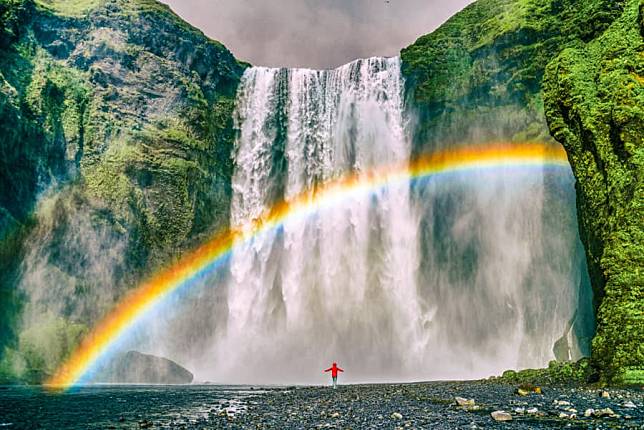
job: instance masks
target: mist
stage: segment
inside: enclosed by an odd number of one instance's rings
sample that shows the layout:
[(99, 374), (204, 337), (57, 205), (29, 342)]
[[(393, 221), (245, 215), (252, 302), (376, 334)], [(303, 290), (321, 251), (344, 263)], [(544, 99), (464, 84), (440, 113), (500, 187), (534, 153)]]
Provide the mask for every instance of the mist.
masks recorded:
[(465, 0), (279, 0), (268, 2), (245, 0), (164, 0), (176, 13), (210, 37), (225, 44), (237, 58), (259, 66), (288, 67), (333, 68), (358, 58), (377, 56), (394, 56), (420, 36), (432, 31), (472, 1)]

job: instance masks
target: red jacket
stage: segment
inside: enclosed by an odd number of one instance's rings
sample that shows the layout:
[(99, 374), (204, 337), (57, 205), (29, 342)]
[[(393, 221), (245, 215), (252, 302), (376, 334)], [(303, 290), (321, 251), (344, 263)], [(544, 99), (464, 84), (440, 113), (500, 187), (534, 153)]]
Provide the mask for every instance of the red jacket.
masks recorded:
[(338, 367), (336, 363), (334, 361), (333, 366), (323, 371), (326, 372), (332, 371), (331, 372), (331, 374), (333, 378), (336, 378), (338, 376), (338, 372), (344, 372), (344, 370)]

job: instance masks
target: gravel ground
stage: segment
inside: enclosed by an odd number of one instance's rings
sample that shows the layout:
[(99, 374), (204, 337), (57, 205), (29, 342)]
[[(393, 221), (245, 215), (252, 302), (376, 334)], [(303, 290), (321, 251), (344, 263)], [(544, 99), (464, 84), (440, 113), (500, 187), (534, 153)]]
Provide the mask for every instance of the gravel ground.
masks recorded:
[[(603, 398), (600, 390), (584, 388), (543, 387), (543, 394), (516, 395), (516, 386), (482, 381), (478, 382), (438, 382), (411, 384), (369, 385), (346, 385), (334, 390), (328, 387), (284, 387), (280, 388), (203, 386), (117, 386), (85, 387), (65, 394), (48, 392), (38, 388), (0, 387), (0, 430), (27, 429), (137, 429), (141, 428), (206, 429), (440, 429), (508, 428), (519, 429), (558, 428), (591, 429), (644, 429), (644, 393), (641, 389), (625, 390), (608, 390)], [(496, 421), (490, 414), (499, 410), (508, 412), (513, 420), (505, 422)], [(474, 405), (457, 406), (456, 396), (474, 400)], [(591, 417), (583, 416), (589, 408), (596, 411)]]

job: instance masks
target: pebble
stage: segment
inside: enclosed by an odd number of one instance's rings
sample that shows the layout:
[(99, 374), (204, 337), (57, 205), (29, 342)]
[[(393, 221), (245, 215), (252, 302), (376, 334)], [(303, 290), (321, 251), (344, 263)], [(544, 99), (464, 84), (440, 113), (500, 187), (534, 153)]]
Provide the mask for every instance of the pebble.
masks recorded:
[(533, 408), (527, 409), (527, 413), (530, 414), (537, 414), (538, 412), (538, 408), (534, 407)]
[(603, 390), (602, 392), (601, 390), (600, 397), (607, 399), (611, 399), (609, 398), (611, 397), (609, 392), (605, 390)]
[(473, 406), (476, 404), (475, 403), (474, 399), (468, 399), (461, 397), (455, 397), (455, 400), (458, 405), (464, 407), (469, 406)]
[(492, 418), (496, 421), (511, 421), (512, 419), (512, 415), (504, 411), (495, 411), (491, 413)]
[(638, 407), (631, 401), (626, 401), (628, 402), (624, 403), (623, 407), (628, 408), (635, 409)]
[(588, 410), (587, 408), (585, 412), (584, 413), (584, 417), (590, 417), (594, 415), (595, 411), (594, 409), (590, 408)]
[(394, 419), (399, 420), (403, 419), (403, 415), (401, 413), (397, 412), (393, 412), (391, 415), (391, 418)]

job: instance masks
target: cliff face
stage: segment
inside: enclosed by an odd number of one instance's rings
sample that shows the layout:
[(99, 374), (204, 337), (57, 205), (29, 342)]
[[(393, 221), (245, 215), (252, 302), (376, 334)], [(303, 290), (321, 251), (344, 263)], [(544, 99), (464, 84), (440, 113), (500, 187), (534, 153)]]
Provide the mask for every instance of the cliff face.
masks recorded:
[[(422, 37), (416, 43), (402, 51), (403, 70), (406, 75), (409, 105), (418, 115), (416, 150), (422, 152), (452, 144), (493, 140), (558, 140), (566, 147), (577, 182), (577, 198), (580, 233), (588, 259), (598, 324), (592, 350), (592, 364), (605, 380), (642, 382), (644, 324), (642, 318), (644, 303), (642, 296), (642, 172), (641, 168), (642, 146), (642, 11), (641, 0), (546, 0), (478, 0), (434, 32)], [(552, 222), (563, 231), (571, 220), (554, 216)], [(554, 214), (560, 209), (550, 206)]]
[(596, 336), (593, 341), (593, 360), (604, 372), (604, 378), (626, 383), (641, 383), (644, 379), (644, 41), (644, 1), (628, 1), (624, 13), (601, 36), (589, 42), (566, 49), (548, 66), (544, 86), (546, 114), (553, 136), (565, 146), (577, 180), (577, 199), (581, 234), (586, 250), (598, 307)]
[(409, 101), (420, 117), (416, 139), (418, 151), (456, 143), (487, 140), (551, 140), (545, 121), (541, 93), (542, 80), (546, 66), (559, 51), (568, 44), (590, 39), (601, 32), (619, 15), (624, 6), (624, 1), (600, 0), (591, 1), (571, 0), (479, 0), (466, 8), (434, 32), (420, 38), (412, 45), (402, 50), (403, 70), (406, 76)]
[[(48, 314), (45, 321), (30, 322), (12, 343), (22, 350), (37, 348), (37, 339), (48, 330), (78, 336), (77, 324), (87, 324), (142, 275), (198, 241), (204, 235), (227, 225), (229, 208), (232, 140), (232, 113), (237, 85), (244, 68), (227, 50), (175, 16), (168, 8), (152, 0), (84, 0), (71, 2), (59, 0), (0, 0), (0, 236), (2, 243), (1, 291), (0, 346), (10, 341), (16, 309), (29, 297), (26, 314)], [(48, 306), (46, 301), (61, 302), (60, 297), (71, 297), (63, 304)], [(38, 368), (39, 358), (20, 365)], [(94, 301), (96, 309), (81, 305)], [(46, 373), (49, 369), (37, 368), (34, 372)], [(63, 350), (48, 355), (65, 355)]]

